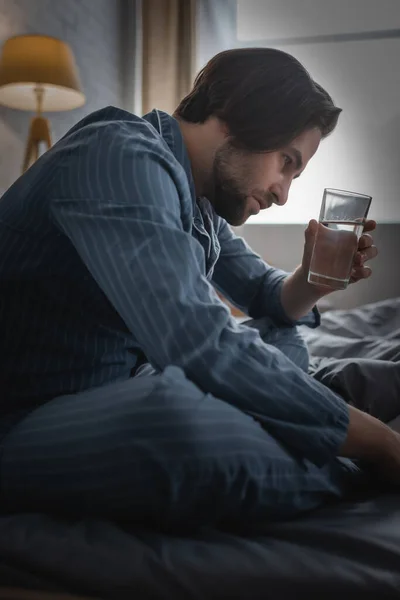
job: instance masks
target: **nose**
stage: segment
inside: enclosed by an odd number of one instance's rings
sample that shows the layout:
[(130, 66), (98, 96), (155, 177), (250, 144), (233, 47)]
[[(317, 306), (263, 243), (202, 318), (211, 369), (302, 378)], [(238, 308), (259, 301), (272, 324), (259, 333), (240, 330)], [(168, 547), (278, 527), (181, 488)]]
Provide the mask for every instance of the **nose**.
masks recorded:
[(277, 185), (272, 187), (271, 191), (276, 195), (278, 200), (276, 203), (279, 206), (283, 206), (286, 204), (289, 194), (290, 187), (292, 184), (293, 178), (289, 176), (284, 176), (277, 184)]
[(288, 195), (291, 183), (291, 181), (286, 181), (288, 182), (281, 182), (279, 186), (273, 187), (270, 191), (275, 195), (276, 199), (275, 203), (279, 206), (281, 206), (285, 205), (288, 199)]

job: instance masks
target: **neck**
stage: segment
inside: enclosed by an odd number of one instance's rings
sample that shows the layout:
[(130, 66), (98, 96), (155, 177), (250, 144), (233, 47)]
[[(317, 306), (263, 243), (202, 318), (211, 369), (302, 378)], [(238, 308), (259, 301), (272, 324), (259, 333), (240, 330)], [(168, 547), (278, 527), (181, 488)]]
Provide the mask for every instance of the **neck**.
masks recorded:
[(213, 163), (216, 150), (222, 139), (219, 121), (212, 117), (203, 123), (193, 123), (185, 121), (175, 116), (178, 122), (190, 160), (192, 173), (197, 197), (206, 195), (207, 187), (212, 175)]

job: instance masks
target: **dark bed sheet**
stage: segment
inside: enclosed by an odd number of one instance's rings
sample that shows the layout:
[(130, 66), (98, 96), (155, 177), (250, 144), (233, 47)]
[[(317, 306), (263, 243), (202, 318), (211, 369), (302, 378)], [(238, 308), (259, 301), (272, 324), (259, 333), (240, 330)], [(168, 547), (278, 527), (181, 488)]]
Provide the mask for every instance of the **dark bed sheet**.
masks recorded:
[(396, 418), (400, 413), (400, 297), (348, 310), (329, 311), (323, 315), (321, 326), (313, 330), (302, 326), (301, 330), (307, 342), (311, 356), (311, 373), (320, 381), (344, 397), (348, 402), (386, 422)]
[(163, 600), (184, 598), (188, 600), (251, 599), (288, 600), (304, 598), (321, 600), (396, 599), (400, 598), (400, 495), (385, 495), (361, 502), (348, 502), (328, 507), (295, 521), (258, 527), (241, 535), (207, 530), (194, 539), (167, 536), (100, 521), (62, 521), (38, 514), (0, 517), (0, 580), (3, 585), (18, 585), (23, 587), (60, 590), (112, 599)]
[[(172, 537), (102, 521), (68, 521), (37, 514), (0, 515), (0, 585), (63, 591), (114, 599), (157, 600), (177, 599), (198, 600), (240, 599), (291, 600), (304, 598), (320, 600), (400, 599), (400, 492), (335, 504), (292, 522), (262, 525), (240, 535), (209, 530), (194, 538)], [(400, 414), (400, 298), (348, 311), (325, 312), (320, 330), (303, 330), (312, 354), (312, 373), (325, 384), (339, 392), (349, 401), (388, 421)]]

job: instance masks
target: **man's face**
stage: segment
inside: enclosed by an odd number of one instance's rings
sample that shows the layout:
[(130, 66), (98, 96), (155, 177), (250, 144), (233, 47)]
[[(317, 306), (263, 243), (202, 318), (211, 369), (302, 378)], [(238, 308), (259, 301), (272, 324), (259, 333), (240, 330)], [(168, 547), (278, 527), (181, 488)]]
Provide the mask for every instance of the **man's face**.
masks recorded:
[(250, 216), (258, 214), (262, 210), (269, 207), (273, 204), (284, 205), (287, 200), (289, 189), (294, 178), (298, 177), (317, 150), (321, 139), (321, 132), (317, 129), (312, 129), (302, 133), (283, 149), (267, 153), (252, 153), (235, 148), (228, 137), (218, 148), (215, 155), (212, 175), (207, 191), (207, 197), (213, 205), (216, 213), (233, 226), (242, 225)]

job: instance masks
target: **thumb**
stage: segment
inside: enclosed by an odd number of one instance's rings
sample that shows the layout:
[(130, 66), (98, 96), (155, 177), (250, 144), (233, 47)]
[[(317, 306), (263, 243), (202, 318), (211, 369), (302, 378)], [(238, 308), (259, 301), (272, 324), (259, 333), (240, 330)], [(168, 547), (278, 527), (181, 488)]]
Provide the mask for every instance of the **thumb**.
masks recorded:
[(318, 230), (318, 223), (315, 219), (311, 219), (305, 231), (305, 241), (304, 248), (303, 265), (307, 270), (311, 261), (312, 252), (313, 252), (314, 243)]
[(309, 223), (307, 228), (305, 231), (305, 245), (307, 249), (311, 246), (311, 251), (318, 231), (318, 223), (315, 219), (311, 219)]

